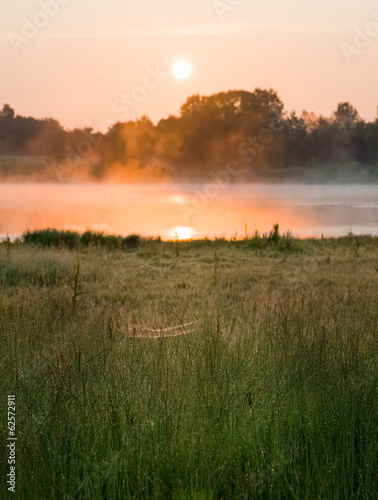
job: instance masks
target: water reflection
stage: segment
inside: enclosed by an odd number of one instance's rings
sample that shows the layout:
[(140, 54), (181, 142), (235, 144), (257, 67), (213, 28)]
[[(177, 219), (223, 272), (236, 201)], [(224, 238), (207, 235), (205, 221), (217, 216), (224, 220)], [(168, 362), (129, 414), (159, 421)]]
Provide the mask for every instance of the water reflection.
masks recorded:
[(161, 236), (166, 239), (184, 239), (200, 237), (244, 236), (246, 224), (248, 232), (253, 233), (255, 229), (268, 233), (277, 220), (282, 231), (290, 230), (297, 236), (344, 235), (351, 231), (357, 234), (367, 233), (378, 234), (378, 190), (376, 186), (350, 186), (234, 185), (223, 188), (217, 197), (210, 199), (200, 196), (203, 191), (199, 185), (115, 185), (107, 184), (85, 185), (30, 185), (2, 184), (0, 188), (0, 234), (19, 234), (28, 229), (52, 227), (59, 229), (72, 229), (82, 232), (88, 229), (120, 234), (138, 233), (147, 236)]
[(194, 235), (192, 227), (187, 227), (177, 226), (171, 230), (170, 233), (169, 239), (187, 240), (193, 238)]

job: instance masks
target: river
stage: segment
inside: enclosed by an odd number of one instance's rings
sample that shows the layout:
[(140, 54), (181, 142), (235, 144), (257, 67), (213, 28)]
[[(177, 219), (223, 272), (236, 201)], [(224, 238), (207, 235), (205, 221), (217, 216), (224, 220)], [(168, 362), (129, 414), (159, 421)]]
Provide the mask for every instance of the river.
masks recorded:
[(164, 239), (210, 237), (244, 237), (246, 230), (250, 235), (256, 230), (268, 233), (275, 222), (279, 222), (281, 231), (290, 230), (296, 237), (317, 236), (340, 236), (349, 233), (378, 235), (378, 185), (270, 185), (264, 184), (222, 185), (211, 183), (205, 185), (173, 184), (144, 184), (136, 185), (114, 184), (0, 184), (0, 236), (8, 234), (14, 238), (29, 229), (55, 228), (83, 232), (88, 229), (108, 233), (125, 235), (135, 233), (145, 236), (160, 236)]

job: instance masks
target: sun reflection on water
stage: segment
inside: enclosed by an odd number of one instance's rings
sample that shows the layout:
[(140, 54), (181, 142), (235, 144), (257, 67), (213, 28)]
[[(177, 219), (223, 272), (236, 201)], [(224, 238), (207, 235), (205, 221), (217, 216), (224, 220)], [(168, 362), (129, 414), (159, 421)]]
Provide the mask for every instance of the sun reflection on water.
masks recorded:
[(176, 226), (176, 227), (172, 229), (170, 235), (173, 239), (184, 240), (191, 239), (193, 236), (193, 228), (191, 227)]
[(274, 222), (279, 222), (281, 232), (291, 231), (296, 237), (317, 236), (335, 236), (344, 235), (351, 231), (356, 234), (378, 234), (378, 203), (376, 186), (328, 186), (236, 185), (227, 187), (217, 198), (208, 203), (196, 197), (199, 189), (197, 185), (154, 186), (136, 185), (80, 185), (0, 184), (0, 235), (20, 236), (26, 230), (50, 228), (83, 232), (89, 230), (120, 235), (137, 234), (175, 240), (222, 237), (245, 236), (245, 226), (252, 235), (255, 229), (262, 233), (269, 233)]

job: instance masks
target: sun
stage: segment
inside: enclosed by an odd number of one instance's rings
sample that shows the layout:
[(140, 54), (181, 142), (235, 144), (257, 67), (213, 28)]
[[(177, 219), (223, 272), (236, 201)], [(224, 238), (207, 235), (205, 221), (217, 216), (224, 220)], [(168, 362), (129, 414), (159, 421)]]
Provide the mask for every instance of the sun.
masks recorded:
[(189, 77), (192, 71), (191, 66), (188, 61), (184, 60), (181, 60), (176, 63), (173, 68), (173, 72), (177, 79), (185, 79)]

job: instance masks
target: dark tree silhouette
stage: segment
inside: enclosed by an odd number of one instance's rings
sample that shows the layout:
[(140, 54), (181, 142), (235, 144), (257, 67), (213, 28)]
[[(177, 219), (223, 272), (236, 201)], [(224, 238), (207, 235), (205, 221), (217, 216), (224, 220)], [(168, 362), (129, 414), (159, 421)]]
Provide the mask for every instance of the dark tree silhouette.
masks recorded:
[[(106, 175), (114, 164), (126, 173), (132, 169), (142, 176), (145, 171), (166, 172), (174, 179), (192, 179), (199, 180), (207, 178), (230, 161), (237, 161), (242, 165), (245, 179), (254, 179), (262, 175), (280, 176), (295, 172), (298, 176), (315, 169), (331, 174), (335, 168), (339, 171), (347, 171), (349, 165), (378, 174), (378, 121), (366, 123), (360, 118), (356, 109), (348, 102), (339, 103), (331, 117), (317, 117), (311, 112), (304, 111), (300, 117), (293, 113), (286, 113), (282, 102), (274, 89), (265, 90), (257, 88), (253, 92), (241, 90), (232, 90), (207, 96), (197, 94), (189, 97), (182, 106), (178, 116), (171, 115), (154, 125), (146, 115), (135, 121), (115, 123), (106, 134), (95, 133), (91, 128), (66, 130), (54, 119), (37, 119), (17, 115), (10, 105), (5, 104), (0, 113), (0, 155), (48, 157), (69, 165), (86, 161), (90, 158), (95, 160), (88, 170), (89, 174), (99, 178)], [(243, 157), (244, 145), (251, 145), (253, 154)], [(274, 133), (269, 132), (276, 123), (282, 124), (279, 129), (273, 127)]]

